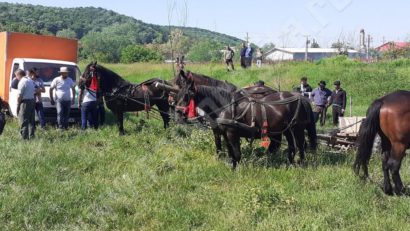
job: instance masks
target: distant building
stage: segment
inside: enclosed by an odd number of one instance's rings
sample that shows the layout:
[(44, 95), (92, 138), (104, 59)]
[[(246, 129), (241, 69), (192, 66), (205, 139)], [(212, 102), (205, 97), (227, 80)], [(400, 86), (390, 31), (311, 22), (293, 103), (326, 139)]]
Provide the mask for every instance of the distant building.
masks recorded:
[[(274, 62), (281, 61), (301, 61), (305, 60), (305, 54), (306, 48), (275, 48), (265, 53), (265, 60)], [(340, 50), (336, 48), (308, 48), (308, 60), (313, 61), (334, 56), (340, 54)], [(348, 49), (348, 58), (359, 58), (359, 51)]]
[(401, 49), (410, 48), (410, 42), (403, 42), (391, 41), (386, 43), (385, 43), (376, 48), (377, 51), (382, 53), (388, 51), (395, 50), (395, 49), (399, 50)]

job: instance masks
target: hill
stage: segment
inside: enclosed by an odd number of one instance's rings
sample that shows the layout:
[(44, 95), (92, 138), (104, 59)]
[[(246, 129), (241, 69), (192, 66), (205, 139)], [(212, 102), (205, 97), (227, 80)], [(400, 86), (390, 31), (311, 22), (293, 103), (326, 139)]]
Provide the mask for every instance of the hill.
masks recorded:
[[(142, 43), (150, 43), (156, 40), (159, 42), (166, 42), (168, 34), (168, 27), (145, 23), (140, 20), (114, 12), (114, 11), (101, 8), (89, 7), (67, 8), (51, 7), (27, 4), (0, 3), (0, 29), (19, 32), (48, 33), (56, 35), (60, 31), (69, 29), (75, 31), (76, 38), (80, 39), (91, 31), (101, 31), (103, 28), (117, 24), (131, 23), (136, 25), (141, 36), (138, 40)], [(241, 42), (241, 40), (232, 36), (197, 28), (192, 28), (172, 27), (179, 28), (191, 38), (197, 39), (202, 38), (212, 38), (222, 43), (230, 43), (235, 44)]]
[[(76, 38), (80, 40), (82, 46), (80, 52), (81, 58), (91, 58), (106, 62), (119, 62), (122, 49), (130, 45), (139, 45), (156, 44), (155, 51), (165, 56), (170, 52), (166, 50), (165, 46), (158, 48), (158, 44), (164, 44), (168, 43), (170, 31), (181, 30), (184, 38), (179, 40), (184, 41), (181, 46), (183, 51), (175, 53), (187, 53), (192, 45), (202, 40), (211, 40), (222, 46), (228, 44), (240, 44), (241, 40), (232, 36), (197, 28), (189, 28), (172, 26), (172, 27), (149, 24), (128, 16), (122, 15), (113, 11), (101, 8), (89, 7), (64, 8), (25, 4), (0, 3), (0, 31), (6, 31), (23, 32), (41, 34), (56, 35), (61, 37)], [(106, 49), (109, 46), (110, 50)]]

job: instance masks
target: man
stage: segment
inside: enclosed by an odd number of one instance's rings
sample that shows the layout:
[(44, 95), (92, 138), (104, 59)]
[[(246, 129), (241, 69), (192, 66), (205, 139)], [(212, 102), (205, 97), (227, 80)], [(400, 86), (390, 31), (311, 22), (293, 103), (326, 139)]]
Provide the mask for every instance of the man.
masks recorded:
[(96, 75), (92, 75), (87, 78), (82, 78), (79, 85), (80, 87), (78, 99), (81, 110), (81, 129), (83, 130), (87, 129), (87, 122), (96, 129), (98, 129), (99, 122), (98, 119), (98, 104), (97, 99), (98, 85), (98, 79)]
[(35, 128), (35, 102), (34, 97), (36, 93), (35, 86), (34, 82), (27, 76), (25, 76), (25, 72), (20, 69), (15, 72), (16, 78), (20, 78), (18, 85), (18, 107), (17, 111), (20, 125), (20, 133), (23, 139), (25, 140), (34, 138)]
[(312, 91), (312, 87), (307, 83), (307, 76), (306, 78), (305, 76), (301, 78), (301, 82), (300, 86), (299, 91), (303, 96), (309, 97)]
[(38, 71), (35, 67), (29, 70), (29, 77), (31, 78), (35, 85), (36, 90), (37, 88), (37, 93), (35, 96), (35, 109), (37, 116), (38, 117), (41, 129), (44, 130), (45, 128), (45, 122), (44, 111), (41, 94), (42, 93), (46, 92), (45, 91), (44, 83), (42, 79), (38, 77)]
[(256, 54), (256, 65), (259, 69), (262, 65), (262, 63), (263, 53), (260, 48), (258, 48)]
[(12, 81), (11, 84), (11, 88), (16, 89), (17, 91), (18, 87), (18, 84), (22, 77), (16, 75), (16, 73), (20, 70), (16, 70), (15, 75), (15, 76)]
[(346, 100), (346, 92), (340, 87), (341, 83), (338, 80), (334, 82), (335, 88), (335, 90), (333, 91), (329, 101), (328, 106), (332, 105), (332, 109), (333, 125), (337, 126), (339, 121), (339, 117), (343, 117), (345, 111), (347, 98)]
[(233, 62), (234, 52), (230, 47), (229, 45), (227, 46), (226, 47), (226, 48), (224, 52), (224, 59), (227, 66), (228, 73), (230, 71), (230, 67), (233, 72), (234, 70), (234, 66)]
[(246, 49), (245, 53), (246, 67), (251, 67), (252, 63), (253, 52), (253, 48), (252, 48), (250, 43), (248, 43), (248, 47)]
[(242, 68), (246, 68), (247, 67), (246, 64), (246, 60), (245, 56), (247, 48), (245, 44), (246, 43), (242, 43), (242, 48), (240, 54), (240, 60), (241, 66)]
[(0, 135), (2, 134), (6, 123), (5, 114), (3, 111), (4, 103), (1, 97), (0, 98)]
[[(50, 86), (50, 103), (54, 106), (56, 103), (57, 114), (57, 118), (58, 128), (68, 130), (68, 121), (70, 113), (71, 107), (75, 101), (75, 82), (70, 78), (68, 76), (69, 71), (67, 67), (61, 67), (59, 72), (61, 75), (55, 78), (52, 82)], [(54, 89), (56, 96), (56, 100), (54, 100)], [(71, 88), (71, 94), (69, 93)]]
[(318, 83), (319, 87), (312, 91), (311, 95), (311, 99), (313, 99), (314, 109), (313, 111), (315, 123), (320, 119), (320, 124), (322, 127), (325, 123), (326, 113), (326, 107), (328, 100), (332, 93), (330, 90), (325, 87), (326, 86), (326, 82), (322, 80)]

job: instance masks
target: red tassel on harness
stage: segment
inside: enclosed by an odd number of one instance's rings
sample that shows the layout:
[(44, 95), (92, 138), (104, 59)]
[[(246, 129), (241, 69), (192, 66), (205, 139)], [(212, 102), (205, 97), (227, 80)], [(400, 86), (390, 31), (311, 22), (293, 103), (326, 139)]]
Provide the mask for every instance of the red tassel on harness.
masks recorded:
[(261, 133), (261, 147), (264, 147), (262, 148), (268, 149), (269, 145), (270, 145), (270, 141), (267, 132), (268, 134), (268, 122), (266, 121), (264, 121), (262, 126)]
[(195, 101), (192, 99), (191, 99), (188, 106), (188, 118), (192, 118), (196, 117), (196, 108)]

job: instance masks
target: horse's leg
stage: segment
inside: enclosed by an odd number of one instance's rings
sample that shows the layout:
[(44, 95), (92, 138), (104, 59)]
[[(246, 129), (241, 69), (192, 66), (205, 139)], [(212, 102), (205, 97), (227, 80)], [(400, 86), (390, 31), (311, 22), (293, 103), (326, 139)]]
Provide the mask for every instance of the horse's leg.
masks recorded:
[(218, 129), (212, 129), (214, 137), (215, 144), (216, 148), (217, 155), (219, 158), (222, 152), (222, 144), (221, 135)]
[(125, 135), (125, 133), (123, 125), (124, 113), (121, 111), (117, 111), (116, 115), (117, 117), (117, 124), (119, 131), (119, 135)]
[(270, 136), (270, 143), (268, 148), (268, 152), (271, 154), (276, 153), (279, 149), (281, 145), (282, 138), (282, 134), (278, 134), (280, 135), (276, 135)]
[(240, 141), (240, 137), (233, 131), (229, 131), (230, 132), (227, 132), (228, 143), (229, 141), (231, 148), (232, 146), (232, 165), (234, 171), (241, 159)]
[(396, 195), (401, 195), (404, 191), (404, 187), (399, 173), (401, 165), (402, 159), (404, 156), (406, 148), (406, 145), (396, 142), (397, 143), (392, 143), (392, 145), (391, 154), (389, 159), (388, 162), (390, 166), (392, 174), (392, 178), (395, 185), (395, 190)]
[(305, 143), (304, 128), (302, 128), (298, 127), (294, 129), (294, 134), (297, 147), (299, 152), (300, 158), (300, 163), (304, 163), (303, 162), (305, 158)]
[[(383, 174), (384, 176), (383, 189), (384, 193), (388, 195), (392, 195), (393, 193), (392, 186), (390, 180), (389, 168), (388, 161), (389, 160), (390, 152), (391, 151), (387, 150), (383, 152), (382, 163)], [(366, 172), (365, 175), (367, 178)]]
[(293, 137), (290, 131), (291, 130), (286, 130), (284, 134), (288, 143), (288, 159), (290, 164), (293, 164), (294, 162), (294, 154), (296, 150), (295, 151), (295, 146)]
[(156, 104), (160, 112), (160, 114), (163, 120), (164, 125), (164, 129), (168, 128), (169, 127), (170, 115), (169, 110), (169, 106), (167, 101), (163, 102), (164, 101), (161, 101)]

